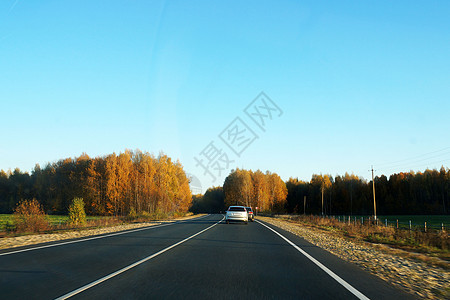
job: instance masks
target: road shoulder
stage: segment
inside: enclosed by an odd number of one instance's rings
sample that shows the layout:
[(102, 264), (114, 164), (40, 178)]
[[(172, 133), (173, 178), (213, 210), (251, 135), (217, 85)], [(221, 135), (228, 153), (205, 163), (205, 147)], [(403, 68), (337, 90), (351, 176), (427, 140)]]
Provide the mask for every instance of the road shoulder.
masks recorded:
[(450, 298), (450, 290), (447, 283), (450, 282), (450, 273), (444, 269), (406, 258), (388, 253), (372, 246), (367, 243), (352, 241), (312, 228), (308, 228), (297, 223), (287, 221), (268, 217), (258, 217), (258, 219), (292, 233), (325, 250), (347, 261), (355, 264), (384, 280), (408, 292), (416, 295), (422, 298), (433, 299), (446, 299)]
[(151, 222), (139, 223), (125, 224), (108, 227), (82, 230), (77, 230), (60, 233), (39, 234), (19, 236), (17, 237), (5, 237), (0, 239), (0, 250), (9, 249), (52, 242), (59, 241), (70, 240), (100, 235), (141, 228), (157, 225), (163, 223), (187, 220), (204, 216), (204, 214), (194, 215), (165, 221)]

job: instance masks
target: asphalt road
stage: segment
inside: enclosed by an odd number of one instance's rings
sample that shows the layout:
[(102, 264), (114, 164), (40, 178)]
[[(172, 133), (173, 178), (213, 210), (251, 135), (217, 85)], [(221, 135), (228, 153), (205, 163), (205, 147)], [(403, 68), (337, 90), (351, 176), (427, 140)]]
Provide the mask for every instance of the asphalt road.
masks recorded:
[[(75, 299), (194, 299), (357, 299), (366, 297), (372, 299), (415, 299), (372, 275), (285, 231), (269, 225), (295, 245), (297, 249), (280, 236), (258, 222), (247, 224), (223, 224), (221, 215), (210, 215), (203, 218), (91, 240), (8, 254), (13, 250), (0, 251), (0, 299), (53, 299), (63, 296), (70, 296)], [(19, 249), (24, 250), (37, 247), (33, 246)]]

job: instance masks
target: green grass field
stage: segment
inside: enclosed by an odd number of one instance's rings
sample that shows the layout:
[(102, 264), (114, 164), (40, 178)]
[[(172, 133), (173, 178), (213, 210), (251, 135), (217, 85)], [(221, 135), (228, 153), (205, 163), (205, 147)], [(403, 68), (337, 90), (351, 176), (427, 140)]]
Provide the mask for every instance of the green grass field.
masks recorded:
[(429, 228), (440, 229), (444, 223), (444, 228), (448, 230), (450, 229), (450, 215), (396, 215), (394, 216), (379, 216), (378, 218), (384, 223), (386, 218), (389, 224), (396, 224), (397, 219), (399, 223), (399, 227), (409, 227), (409, 221), (411, 221), (412, 227), (424, 227), (425, 222), (427, 222), (427, 227)]
[[(48, 218), (51, 225), (54, 226), (65, 224), (68, 220), (68, 216), (62, 215), (47, 215), (47, 219)], [(4, 231), (5, 227), (8, 222), (11, 224), (13, 223), (13, 215), (11, 214), (0, 214), (0, 231)], [(87, 221), (97, 220), (99, 219), (108, 218), (110, 217), (98, 216), (87, 216)]]
[[(396, 226), (397, 219), (399, 223), (399, 228), (409, 228), (409, 221), (411, 221), (412, 228), (424, 228), (425, 222), (427, 222), (427, 228), (432, 229), (441, 229), (443, 223), (446, 230), (450, 230), (450, 215), (378, 215), (379, 225), (384, 225), (386, 218), (389, 226)], [(355, 217), (358, 222), (360, 222), (362, 217), (366, 220), (370, 217), (368, 216), (351, 216), (351, 219), (353, 222)], [(346, 220), (348, 219), (348, 216), (345, 216)], [(343, 216), (340, 216), (341, 220), (342, 220)]]

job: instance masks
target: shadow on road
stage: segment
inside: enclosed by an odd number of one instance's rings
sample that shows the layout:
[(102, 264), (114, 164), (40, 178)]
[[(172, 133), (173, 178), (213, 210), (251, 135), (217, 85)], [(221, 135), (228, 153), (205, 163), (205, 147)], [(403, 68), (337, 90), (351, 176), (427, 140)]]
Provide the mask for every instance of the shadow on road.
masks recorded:
[(8, 270), (0, 269), (0, 274), (3, 273), (23, 273), (27, 274), (25, 273), (34, 274), (42, 274), (47, 272), (43, 271), (22, 271), (12, 270)]

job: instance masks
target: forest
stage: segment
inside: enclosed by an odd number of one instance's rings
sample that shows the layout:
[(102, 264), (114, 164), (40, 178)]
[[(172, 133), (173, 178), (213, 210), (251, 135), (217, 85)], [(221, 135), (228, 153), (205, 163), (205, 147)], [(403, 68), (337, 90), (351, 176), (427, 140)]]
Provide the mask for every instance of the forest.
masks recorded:
[(30, 174), (17, 169), (11, 172), (0, 171), (0, 213), (12, 213), (18, 202), (24, 199), (37, 199), (48, 214), (66, 214), (70, 203), (75, 198), (83, 198), (87, 215), (107, 215), (122, 216), (134, 212), (139, 214), (143, 212), (184, 212), (188, 210), (192, 200), (188, 179), (182, 165), (179, 161), (174, 162), (166, 155), (162, 153), (157, 157), (140, 151), (127, 150), (117, 155), (115, 153), (102, 157), (91, 158), (86, 154), (73, 158), (62, 159), (54, 163), (49, 163), (42, 169), (38, 164)]
[[(124, 216), (130, 213), (179, 212), (191, 211), (196, 213), (200, 212), (215, 213), (223, 211), (230, 205), (243, 205), (252, 207), (260, 212), (277, 213), (317, 214), (336, 215), (373, 215), (373, 195), (372, 182), (348, 173), (334, 177), (328, 174), (314, 174), (310, 181), (303, 181), (296, 178), (289, 178), (285, 183), (277, 173), (238, 169), (232, 170), (224, 181), (223, 186), (209, 188), (204, 195), (191, 195), (189, 180), (180, 162), (175, 162), (162, 152), (157, 158), (146, 152), (127, 150), (121, 153), (92, 158), (86, 154), (49, 163), (43, 169), (37, 164), (31, 174), (17, 170), (12, 171), (0, 171), (0, 213), (12, 213), (18, 202), (25, 199), (37, 199), (47, 214), (66, 214), (70, 203), (75, 198), (83, 198), (88, 215), (105, 215)], [(450, 170), (442, 166), (440, 170), (426, 170), (422, 172), (413, 172), (393, 174), (388, 177), (384, 175), (375, 177), (375, 190), (378, 215), (406, 215), (410, 214), (435, 215), (449, 214), (450, 178)]]
[[(257, 172), (236, 169), (226, 178), (223, 187), (217, 187), (207, 190), (203, 196), (199, 195), (195, 196), (191, 210), (195, 212), (217, 212), (232, 204), (238, 204), (258, 207), (259, 211), (270, 212), (280, 212), (301, 214), (352, 215), (373, 215), (373, 195), (372, 182), (347, 173), (342, 176), (321, 175), (314, 174), (309, 182), (291, 178), (283, 184), (276, 173), (256, 171)], [(384, 175), (375, 177), (375, 186), (377, 209), (377, 215), (434, 215), (449, 214), (450, 178), (450, 170), (443, 167), (439, 170), (426, 170), (422, 172), (414, 172), (393, 174), (388, 178)]]
[(256, 172), (237, 168), (228, 175), (224, 181), (223, 187), (214, 187), (207, 190), (204, 195), (194, 195), (191, 210), (193, 212), (200, 212), (211, 213), (223, 211), (230, 205), (238, 205), (249, 206), (258, 211), (271, 212), (285, 212), (286, 203), (286, 199), (288, 191), (285, 184), (278, 174), (269, 172), (264, 173), (258, 169)]
[(222, 187), (214, 187), (207, 190), (204, 195), (194, 195), (191, 210), (193, 212), (215, 213), (226, 210), (229, 205), (241, 205), (251, 207), (260, 211), (282, 212), (285, 210), (287, 191), (286, 185), (276, 173), (272, 173), (268, 171), (264, 173), (259, 170), (255, 171), (239, 169), (238, 168), (230, 173), (226, 178)]

